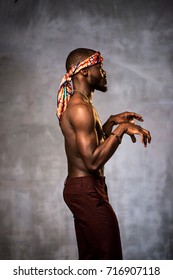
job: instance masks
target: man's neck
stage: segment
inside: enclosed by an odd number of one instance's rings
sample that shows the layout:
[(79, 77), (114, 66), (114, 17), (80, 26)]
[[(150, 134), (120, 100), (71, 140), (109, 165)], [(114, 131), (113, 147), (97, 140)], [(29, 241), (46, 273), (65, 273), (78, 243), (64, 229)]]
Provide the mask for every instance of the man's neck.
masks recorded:
[(82, 95), (88, 103), (92, 104), (92, 102), (93, 92), (90, 92), (86, 93), (86, 91), (83, 91), (79, 89), (74, 89), (73, 91), (74, 95), (76, 93)]

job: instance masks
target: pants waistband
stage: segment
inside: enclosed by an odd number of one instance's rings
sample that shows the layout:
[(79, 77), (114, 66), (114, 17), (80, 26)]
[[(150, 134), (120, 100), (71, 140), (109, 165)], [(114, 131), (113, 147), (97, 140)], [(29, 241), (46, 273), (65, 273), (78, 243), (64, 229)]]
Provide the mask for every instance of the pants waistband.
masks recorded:
[(74, 177), (69, 177), (68, 175), (65, 181), (65, 184), (69, 182), (70, 183), (75, 183), (73, 184), (77, 183), (75, 184), (79, 183), (77, 184), (82, 183), (80, 184), (87, 182), (100, 182), (101, 184), (105, 184), (105, 176), (98, 176), (88, 175), (90, 176)]

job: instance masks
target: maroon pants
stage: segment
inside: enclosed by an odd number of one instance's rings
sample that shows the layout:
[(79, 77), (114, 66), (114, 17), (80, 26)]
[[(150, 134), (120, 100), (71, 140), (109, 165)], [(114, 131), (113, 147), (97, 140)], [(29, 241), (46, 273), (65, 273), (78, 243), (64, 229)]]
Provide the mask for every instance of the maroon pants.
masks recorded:
[(86, 177), (67, 177), (65, 182), (64, 193), (63, 193), (65, 201), (74, 216), (74, 220), (77, 240), (79, 255), (79, 259), (83, 260), (88, 259), (96, 260), (101, 259), (113, 260), (117, 259), (118, 260), (122, 259), (122, 253), (120, 236), (118, 222), (115, 213), (112, 208), (108, 201), (107, 188), (105, 182), (105, 177), (84, 176)]

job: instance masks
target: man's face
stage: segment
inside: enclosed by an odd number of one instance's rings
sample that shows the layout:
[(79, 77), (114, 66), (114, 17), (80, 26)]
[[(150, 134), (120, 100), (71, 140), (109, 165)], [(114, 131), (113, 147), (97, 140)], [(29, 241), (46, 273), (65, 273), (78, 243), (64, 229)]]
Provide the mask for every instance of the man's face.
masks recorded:
[(106, 72), (103, 70), (102, 65), (101, 63), (95, 65), (90, 68), (89, 67), (90, 77), (90, 82), (93, 87), (93, 89), (100, 90), (98, 91), (106, 92), (107, 90), (107, 85)]

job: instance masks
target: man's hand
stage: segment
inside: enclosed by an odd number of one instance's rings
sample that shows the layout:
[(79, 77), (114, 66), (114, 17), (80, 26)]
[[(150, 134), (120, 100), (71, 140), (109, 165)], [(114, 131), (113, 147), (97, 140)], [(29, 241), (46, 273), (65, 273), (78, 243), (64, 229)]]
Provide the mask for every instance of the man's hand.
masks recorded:
[(130, 136), (132, 140), (133, 144), (134, 142), (135, 144), (136, 140), (135, 134), (139, 135), (141, 137), (141, 141), (144, 145), (144, 147), (147, 147), (147, 143), (150, 143), (151, 141), (151, 136), (149, 131), (145, 129), (140, 126), (133, 124), (129, 123), (126, 123), (122, 124), (124, 127), (124, 132)]
[(143, 143), (145, 147), (147, 147), (147, 143), (150, 143), (151, 141), (151, 137), (150, 132), (140, 126), (139, 126), (135, 124), (135, 120), (137, 120), (141, 122), (143, 122), (143, 120), (142, 116), (134, 112), (126, 112), (128, 111), (115, 115), (111, 115), (107, 122), (103, 125), (103, 130), (105, 134), (109, 136), (111, 132), (114, 125), (118, 125), (119, 123), (119, 125), (114, 131), (116, 135), (118, 130), (118, 135), (122, 135), (121, 134), (121, 133), (119, 134), (119, 130), (124, 132), (123, 133), (124, 134), (125, 133), (129, 135), (134, 143), (136, 142), (136, 139), (135, 134), (136, 134), (140, 135), (142, 142)]
[(134, 112), (126, 112), (128, 111), (115, 115), (112, 115), (111, 117), (111, 121), (114, 122), (115, 125), (123, 123), (128, 123), (135, 124), (135, 120), (134, 119), (138, 120), (139, 121), (143, 122), (143, 120), (142, 116)]

